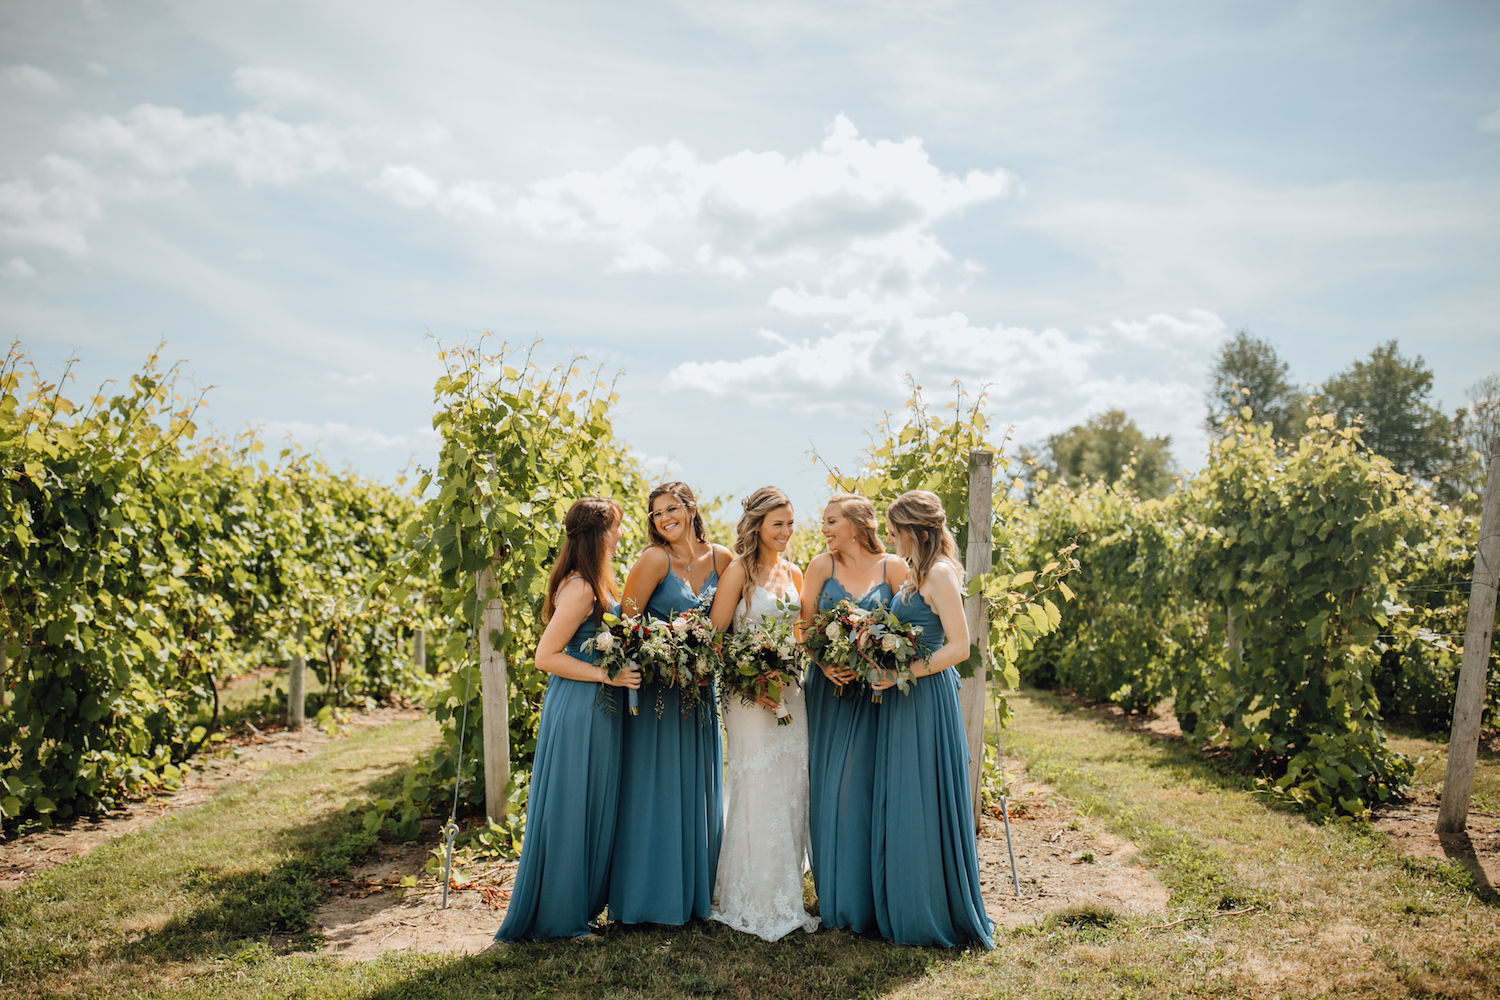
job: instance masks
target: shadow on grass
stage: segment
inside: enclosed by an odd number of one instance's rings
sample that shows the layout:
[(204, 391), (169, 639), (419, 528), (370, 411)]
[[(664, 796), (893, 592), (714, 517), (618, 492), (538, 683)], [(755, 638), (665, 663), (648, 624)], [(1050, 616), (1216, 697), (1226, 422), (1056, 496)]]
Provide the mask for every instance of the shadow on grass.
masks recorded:
[(522, 998), (544, 995), (610, 996), (624, 993), (668, 997), (749, 997), (794, 1000), (879, 996), (922, 978), (934, 967), (960, 961), (964, 951), (899, 946), (839, 931), (795, 932), (772, 944), (712, 922), (696, 921), (684, 927), (639, 926), (606, 928), (600, 941), (512, 945), (496, 953), (462, 959), (429, 969), (364, 994), (366, 1000), (414, 1000), (471, 996)]
[[(194, 868), (181, 877), (183, 894), (199, 903), (194, 909), (172, 918), (158, 930), (118, 944), (103, 957), (126, 960), (184, 961), (236, 953), (249, 943), (275, 941), (280, 950), (315, 950), (322, 942), (318, 935), (305, 933), (324, 890), (323, 879), (345, 874), (352, 863), (377, 848), (380, 838), (363, 830), (358, 816), (339, 812), (328, 813), (304, 824), (276, 831), (271, 840), (273, 850), (289, 859), (265, 871), (233, 871), (234, 858), (224, 858), (224, 864)], [(380, 776), (350, 790), (351, 797), (389, 795), (400, 789), (400, 774)]]

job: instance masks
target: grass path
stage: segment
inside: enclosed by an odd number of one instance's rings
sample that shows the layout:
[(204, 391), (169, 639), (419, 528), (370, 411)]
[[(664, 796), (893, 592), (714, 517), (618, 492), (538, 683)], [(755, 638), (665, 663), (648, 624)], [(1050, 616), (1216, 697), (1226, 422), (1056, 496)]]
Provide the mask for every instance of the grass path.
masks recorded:
[(339, 807), (348, 799), (395, 781), (416, 747), (432, 744), (436, 730), (428, 721), (392, 723), (331, 744), (305, 762), (273, 769), (258, 780), (42, 875), (0, 897), (0, 995), (367, 999), (592, 996), (645, 997), (1376, 997), (1500, 995), (1500, 907), (1492, 894), (1476, 893), (1456, 866), (1400, 857), (1378, 835), (1349, 826), (1316, 827), (1260, 801), (1243, 778), (1222, 772), (1176, 743), (1129, 733), (1042, 693), (1016, 697), (1016, 718), (1000, 745), (1090, 816), (1138, 844), (1172, 894), (1169, 914), (1151, 918), (1085, 909), (999, 935), (993, 954), (895, 947), (833, 931), (767, 944), (716, 925), (608, 930), (603, 943), (515, 946), (497, 958), (390, 955), (369, 963), (345, 963), (296, 948), (317, 946), (292, 934), (323, 877), (360, 847)]

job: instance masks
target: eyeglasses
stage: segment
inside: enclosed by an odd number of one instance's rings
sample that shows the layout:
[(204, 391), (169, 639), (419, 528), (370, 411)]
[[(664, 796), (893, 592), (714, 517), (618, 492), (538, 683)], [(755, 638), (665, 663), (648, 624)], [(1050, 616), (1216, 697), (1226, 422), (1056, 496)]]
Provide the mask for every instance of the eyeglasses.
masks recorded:
[(675, 517), (681, 515), (686, 508), (681, 504), (674, 504), (660, 510), (653, 511), (649, 514), (649, 518), (653, 521), (662, 516), (670, 516)]

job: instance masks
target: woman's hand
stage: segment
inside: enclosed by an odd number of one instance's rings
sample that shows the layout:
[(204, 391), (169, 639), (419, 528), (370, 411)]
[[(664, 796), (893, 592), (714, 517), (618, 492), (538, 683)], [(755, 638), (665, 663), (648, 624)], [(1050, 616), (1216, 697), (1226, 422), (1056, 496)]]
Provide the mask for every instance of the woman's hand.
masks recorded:
[(870, 685), (873, 692), (881, 692), (896, 685), (895, 674), (885, 671), (877, 671), (878, 680), (871, 680)]
[(841, 686), (854, 682), (857, 678), (856, 672), (848, 668), (835, 668), (827, 664), (818, 664), (828, 681), (836, 685)]
[(780, 702), (772, 699), (764, 693), (759, 695), (755, 699), (755, 703), (766, 710), (774, 713), (780, 705)]
[(605, 675), (602, 682), (610, 686), (634, 689), (639, 689), (641, 682), (641, 674), (639, 669), (635, 667), (628, 667), (620, 671), (613, 679), (608, 677), (607, 671), (603, 671)]

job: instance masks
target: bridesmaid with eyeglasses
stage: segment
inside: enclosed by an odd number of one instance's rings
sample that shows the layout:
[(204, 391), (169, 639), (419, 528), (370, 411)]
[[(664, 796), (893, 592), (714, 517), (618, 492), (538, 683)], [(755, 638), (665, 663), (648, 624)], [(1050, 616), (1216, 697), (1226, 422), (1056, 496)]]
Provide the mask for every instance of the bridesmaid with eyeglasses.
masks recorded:
[[(723, 758), (717, 704), (712, 687), (702, 692), (695, 706), (684, 717), (678, 689), (653, 683), (640, 686), (640, 714), (624, 716), (622, 728), (622, 777), (609, 892), (609, 917), (624, 923), (684, 924), (694, 917), (709, 917), (721, 843), (723, 816)], [(650, 544), (628, 572), (622, 600), (622, 612), (671, 620), (683, 611), (711, 608), (721, 573), (733, 558), (725, 547), (709, 542), (693, 492), (684, 482), (669, 482), (654, 488), (647, 501)]]

